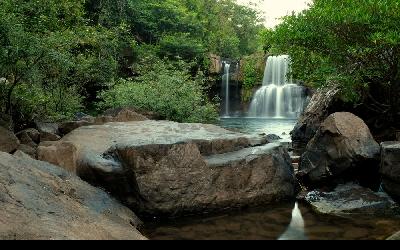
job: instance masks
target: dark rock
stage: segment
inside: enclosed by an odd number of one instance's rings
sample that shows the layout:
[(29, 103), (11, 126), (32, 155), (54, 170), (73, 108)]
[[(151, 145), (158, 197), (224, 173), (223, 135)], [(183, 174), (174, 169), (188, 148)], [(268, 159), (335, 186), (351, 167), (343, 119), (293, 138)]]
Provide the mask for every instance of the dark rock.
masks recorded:
[(86, 126), (93, 125), (89, 122), (85, 121), (81, 120), (82, 121), (73, 121), (67, 122), (60, 124), (59, 129), (59, 130), (62, 135), (66, 135), (73, 131), (74, 130), (81, 127)]
[(96, 118), (96, 124), (100, 125), (109, 122), (124, 122), (141, 121), (150, 120), (145, 116), (136, 112), (135, 110), (126, 108), (118, 108), (116, 109), (111, 109), (106, 111), (103, 115), (103, 116)]
[(9, 130), (13, 130), (13, 124), (11, 116), (1, 113), (0, 114), (0, 127), (1, 127), (5, 128)]
[(267, 144), (264, 137), (246, 135), (232, 132), (212, 125), (192, 124), (182, 124), (164, 121), (139, 121), (122, 123), (109, 123), (105, 125), (81, 127), (64, 137), (59, 143), (73, 144), (77, 151), (66, 152), (60, 148), (62, 144), (47, 145), (48, 149), (39, 147), (39, 159), (55, 158), (54, 163), (60, 156), (66, 160), (55, 164), (76, 172), (85, 180), (97, 186), (101, 186), (135, 210), (145, 215), (158, 216), (174, 216), (193, 213), (199, 213), (223, 209), (270, 203), (294, 197), (295, 180), (290, 158), (286, 150), (278, 144)]
[(381, 144), (381, 172), (383, 179), (383, 186), (386, 191), (395, 198), (398, 199), (400, 198), (400, 142), (385, 142)]
[[(332, 113), (333, 107), (337, 101), (337, 96), (340, 90), (335, 87), (318, 89), (312, 97), (306, 109), (299, 119), (294, 129), (291, 133), (293, 142), (300, 145), (307, 145), (310, 140), (314, 137), (322, 122)], [(336, 112), (337, 110), (333, 111)]]
[[(37, 130), (33, 128), (28, 128), (30, 129), (26, 129), (16, 134), (16, 135), (20, 140), (22, 144), (28, 144), (32, 141), (37, 144), (40, 143), (40, 132)], [(26, 142), (24, 141), (27, 140)]]
[(325, 184), (329, 181), (342, 178), (351, 180), (356, 179), (366, 185), (375, 185), (379, 186), (379, 159), (380, 149), (379, 145), (372, 136), (368, 127), (361, 119), (350, 113), (335, 113), (330, 116), (323, 122), (314, 138), (310, 142), (307, 146), (306, 152), (302, 155), (299, 170), (299, 175), (305, 183), (313, 184), (317, 185), (321, 183)]
[(22, 152), (28, 155), (34, 159), (38, 158), (37, 157), (37, 148), (33, 147), (29, 145), (22, 144), (20, 145), (19, 146), (17, 150)]
[(270, 142), (275, 142), (281, 140), (282, 138), (277, 135), (273, 134), (270, 134), (266, 136), (267, 140)]
[(40, 141), (42, 142), (53, 141), (57, 141), (61, 140), (61, 137), (55, 134), (46, 132), (41, 132), (40, 137)]
[(44, 133), (59, 135), (60, 135), (59, 128), (59, 124), (57, 123), (48, 123), (36, 121), (35, 123), (38, 130), (41, 134)]
[(27, 132), (28, 131), (22, 131), (16, 134), (16, 135), (19, 140), (21, 144), (28, 145), (33, 148), (37, 147), (37, 145), (29, 135)]
[(0, 216), (1, 220), (0, 233), (0, 240), (131, 240), (146, 239), (134, 228), (139, 225), (140, 221), (131, 211), (114, 200), (105, 192), (89, 185), (75, 176), (68, 173), (64, 170), (50, 164), (34, 160), (19, 151), (15, 156), (0, 152)]
[(322, 214), (336, 215), (340, 216), (359, 215), (366, 215), (397, 216), (400, 214), (400, 210), (396, 203), (385, 193), (379, 192), (374, 192), (367, 188), (365, 188), (355, 184), (349, 183), (350, 184), (340, 185), (332, 192), (325, 192), (313, 191), (308, 193), (305, 198), (306, 202), (310, 204), (315, 211)]
[(18, 147), (20, 143), (17, 137), (10, 131), (2, 127), (0, 127), (0, 151), (3, 152), (10, 153), (16, 150)]

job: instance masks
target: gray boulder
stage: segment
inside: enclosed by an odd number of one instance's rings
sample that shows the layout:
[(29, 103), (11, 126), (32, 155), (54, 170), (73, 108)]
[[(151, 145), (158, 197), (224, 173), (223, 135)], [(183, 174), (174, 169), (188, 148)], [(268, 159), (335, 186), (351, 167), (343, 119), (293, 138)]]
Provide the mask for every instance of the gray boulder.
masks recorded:
[(345, 178), (356, 179), (367, 184), (376, 184), (375, 182), (379, 181), (379, 164), (380, 146), (373, 138), (367, 125), (358, 117), (350, 113), (336, 113), (329, 116), (321, 125), (317, 133), (307, 146), (306, 151), (302, 156), (299, 167), (299, 175), (307, 183), (314, 184), (325, 183), (330, 180), (334, 180), (340, 178)]
[(113, 123), (82, 127), (70, 133), (60, 141), (39, 148), (39, 157), (43, 160), (54, 159), (54, 163), (60, 159), (59, 165), (77, 174), (90, 183), (104, 188), (141, 214), (155, 216), (176, 216), (184, 214), (208, 212), (216, 210), (270, 203), (294, 197), (295, 180), (290, 158), (286, 150), (278, 144), (268, 144), (265, 137), (253, 136), (232, 132), (212, 125), (194, 124), (182, 124), (165, 121), (136, 121), (138, 122)]
[(114, 200), (105, 192), (89, 185), (75, 176), (55, 166), (32, 159), (21, 152), (17, 152), (14, 156), (4, 153), (0, 153), (0, 240), (133, 240), (146, 239), (134, 228), (139, 225), (140, 221), (131, 211)]
[(374, 192), (367, 188), (362, 187), (356, 184), (350, 183), (343, 185), (339, 185), (333, 192), (325, 192), (313, 191), (308, 193), (305, 198), (306, 201), (317, 213), (341, 216), (362, 215), (367, 215), (396, 216), (400, 215), (400, 210), (396, 203), (385, 193), (381, 192)]

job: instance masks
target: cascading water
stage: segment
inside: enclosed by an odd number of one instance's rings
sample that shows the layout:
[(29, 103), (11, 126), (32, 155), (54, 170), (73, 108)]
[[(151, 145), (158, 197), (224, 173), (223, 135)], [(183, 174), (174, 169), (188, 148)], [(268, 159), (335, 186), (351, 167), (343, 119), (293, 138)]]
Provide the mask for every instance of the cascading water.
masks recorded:
[(225, 117), (229, 117), (230, 115), (230, 95), (229, 91), (230, 87), (230, 63), (226, 62), (224, 62), (225, 66), (224, 66), (223, 85), (224, 92), (225, 98), (225, 108), (224, 115)]
[(288, 79), (290, 68), (290, 57), (286, 55), (282, 55), (280, 56), (272, 56), (268, 58), (264, 74), (263, 85), (256, 93), (252, 101), (249, 112), (249, 117), (272, 118), (296, 118), (300, 115), (304, 108), (306, 100), (303, 87), (292, 83), (292, 79)]

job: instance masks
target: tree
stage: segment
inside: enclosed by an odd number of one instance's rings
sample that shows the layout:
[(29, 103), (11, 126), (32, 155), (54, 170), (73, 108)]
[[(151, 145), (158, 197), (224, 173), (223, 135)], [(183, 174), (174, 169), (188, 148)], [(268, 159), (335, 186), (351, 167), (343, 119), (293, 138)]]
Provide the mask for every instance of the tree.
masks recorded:
[(313, 86), (323, 86), (327, 84), (327, 79), (338, 84), (341, 89), (342, 96), (345, 101), (360, 105), (366, 109), (369, 116), (375, 116), (387, 121), (388, 126), (400, 126), (399, 102), (400, 98), (400, 77), (399, 73), (400, 51), (400, 2), (396, 0), (370, 0), (366, 1), (346, 0), (315, 0), (310, 9), (299, 14), (286, 17), (283, 23), (266, 36), (266, 47), (272, 46), (271, 52), (278, 53), (287, 53), (291, 55), (293, 62), (293, 72), (296, 78), (305, 80)]

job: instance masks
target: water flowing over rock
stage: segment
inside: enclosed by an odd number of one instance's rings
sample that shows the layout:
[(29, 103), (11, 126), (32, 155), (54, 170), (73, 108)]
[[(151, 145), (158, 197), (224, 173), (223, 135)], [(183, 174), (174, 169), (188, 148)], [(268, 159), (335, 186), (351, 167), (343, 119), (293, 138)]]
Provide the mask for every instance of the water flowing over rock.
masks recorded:
[(385, 142), (381, 144), (381, 154), (382, 152), (381, 158), (382, 162), (381, 163), (381, 172), (383, 179), (383, 186), (386, 191), (391, 195), (397, 199), (400, 199), (400, 142)]
[(286, 150), (278, 144), (267, 144), (266, 137), (246, 135), (228, 131), (213, 125), (193, 124), (182, 124), (165, 121), (140, 121), (142, 122), (110, 123), (99, 126), (88, 126), (77, 129), (52, 146), (54, 150), (38, 152), (45, 159), (60, 147), (60, 143), (70, 143), (77, 149), (76, 153), (66, 152), (63, 157), (71, 159), (77, 155), (76, 161), (69, 161), (66, 166), (60, 165), (75, 172), (85, 180), (91, 183), (105, 188), (140, 214), (156, 216), (177, 216), (190, 213), (199, 213), (228, 208), (234, 208), (257, 204), (265, 204), (294, 197), (295, 179), (289, 156)]
[(20, 143), (17, 137), (10, 131), (2, 127), (0, 127), (0, 152), (5, 152), (10, 153), (16, 150), (18, 147)]
[(268, 58), (266, 65), (263, 82), (263, 86), (257, 91), (252, 101), (248, 115), (251, 117), (278, 118), (297, 118), (302, 112), (306, 103), (305, 89), (301, 86), (294, 84), (293, 83), (292, 79), (288, 79), (288, 75), (290, 72), (290, 57), (285, 55), (281, 56), (272, 56)]
[(333, 192), (325, 192), (313, 191), (308, 193), (305, 198), (306, 202), (310, 204), (315, 211), (322, 214), (336, 215), (340, 216), (357, 215), (367, 215), (396, 216), (400, 214), (400, 210), (396, 203), (385, 193), (381, 192), (374, 192), (369, 189), (352, 183), (350, 183), (343, 185), (339, 185)]
[(139, 225), (140, 221), (131, 211), (114, 200), (105, 192), (89, 185), (75, 176), (58, 167), (32, 159), (21, 152), (17, 152), (14, 156), (4, 153), (0, 153), (0, 240), (133, 240), (146, 239), (134, 228)]
[(321, 183), (326, 185), (326, 181), (332, 180), (338, 178), (356, 178), (363, 182), (364, 180), (368, 185), (371, 182), (379, 181), (379, 159), (380, 149), (379, 145), (373, 138), (367, 125), (358, 117), (350, 113), (334, 113), (323, 122), (314, 138), (308, 143), (306, 151), (302, 156), (299, 168), (299, 176), (303, 177), (304, 181), (313, 184)]
[[(306, 145), (315, 135), (322, 122), (331, 114), (333, 113), (332, 107), (335, 104), (337, 95), (340, 91), (335, 87), (331, 87), (317, 90), (312, 97), (305, 110), (301, 115), (295, 127), (291, 133), (293, 142), (298, 144), (302, 144)], [(333, 111), (336, 112), (337, 110)]]

